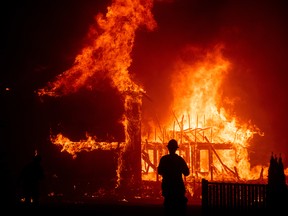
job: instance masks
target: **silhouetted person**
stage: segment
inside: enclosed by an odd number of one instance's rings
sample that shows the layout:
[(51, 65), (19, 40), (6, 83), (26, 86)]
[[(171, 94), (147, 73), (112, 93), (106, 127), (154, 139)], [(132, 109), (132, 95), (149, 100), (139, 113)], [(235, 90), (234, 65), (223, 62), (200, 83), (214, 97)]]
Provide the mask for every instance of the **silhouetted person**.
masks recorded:
[(167, 147), (169, 152), (169, 154), (162, 156), (159, 163), (157, 170), (158, 174), (162, 176), (162, 195), (164, 198), (164, 204), (163, 202), (164, 207), (165, 215), (185, 215), (186, 213), (187, 202), (188, 200), (185, 195), (186, 191), (185, 185), (184, 183), (183, 176), (189, 176), (190, 172), (186, 162), (182, 157), (175, 153), (178, 148), (179, 148), (176, 139), (171, 139), (168, 143)]
[(26, 165), (22, 171), (20, 178), (22, 189), (23, 195), (25, 199), (25, 204), (28, 206), (32, 205), (33, 206), (37, 206), (39, 205), (40, 193), (40, 183), (43, 178), (44, 178), (44, 174), (43, 169), (41, 163), (42, 158), (38, 155), (36, 155), (30, 163)]

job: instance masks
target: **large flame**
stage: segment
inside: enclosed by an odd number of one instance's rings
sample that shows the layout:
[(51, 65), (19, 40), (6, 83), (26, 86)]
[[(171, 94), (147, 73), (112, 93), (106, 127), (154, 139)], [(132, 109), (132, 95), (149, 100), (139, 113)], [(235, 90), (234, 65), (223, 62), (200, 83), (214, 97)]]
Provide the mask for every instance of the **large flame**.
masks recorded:
[[(187, 46), (176, 62), (173, 71), (171, 79), (171, 88), (173, 93), (171, 107), (171, 115), (167, 116), (161, 131), (161, 136), (156, 136), (157, 142), (161, 143), (166, 142), (171, 138), (178, 137), (181, 146), (187, 146), (190, 142), (197, 147), (197, 143), (205, 143), (218, 144), (218, 149), (213, 149), (213, 164), (207, 164), (210, 162), (208, 151), (200, 151), (199, 161), (200, 165), (200, 169), (197, 174), (199, 177), (209, 177), (207, 175), (203, 176), (199, 173), (211, 172), (210, 167), (213, 166), (213, 179), (249, 180), (258, 179), (262, 176), (267, 176), (267, 166), (264, 170), (261, 165), (251, 168), (248, 150), (254, 134), (264, 135), (257, 126), (251, 123), (253, 121), (244, 122), (238, 117), (227, 112), (220, 102), (223, 100), (221, 89), (224, 84), (224, 80), (228, 74), (232, 72), (232, 63), (222, 54), (225, 48), (223, 44), (219, 44), (209, 49), (205, 49), (193, 46)], [(179, 152), (188, 161), (194, 157), (180, 150)], [(153, 152), (148, 152), (151, 158), (153, 158)], [(152, 177), (146, 176), (149, 180)], [(195, 177), (193, 172), (192, 178)], [(190, 146), (190, 152), (192, 151)]]
[[(222, 55), (224, 47), (222, 44), (219, 44), (209, 50), (205, 50), (191, 46), (186, 48), (182, 57), (176, 62), (175, 71), (172, 78), (171, 87), (173, 90), (173, 101), (171, 109), (171, 113), (166, 123), (168, 130), (173, 131), (184, 131), (202, 129), (201, 134), (202, 138), (201, 142), (232, 144), (234, 150), (216, 150), (217, 154), (221, 161), (217, 158), (213, 160), (215, 169), (220, 171), (222, 176), (221, 170), (226, 167), (231, 172), (236, 172), (243, 179), (254, 179), (259, 177), (262, 167), (260, 166), (251, 170), (248, 151), (249, 146), (254, 134), (263, 135), (258, 127), (250, 123), (243, 122), (235, 116), (231, 116), (225, 111), (225, 107), (221, 107), (219, 102), (221, 99), (221, 87), (226, 76), (231, 70), (231, 62)], [(202, 155), (201, 160), (208, 161), (208, 155)], [(177, 122), (178, 128), (175, 128), (175, 121)]]
[[(148, 30), (152, 30), (156, 27), (156, 23), (151, 12), (153, 4), (153, 0), (113, 0), (111, 6), (107, 7), (107, 12), (105, 16), (101, 13), (96, 16), (96, 24), (90, 28), (88, 36), (91, 40), (90, 45), (83, 48), (80, 54), (76, 56), (75, 61), (72, 67), (56, 77), (56, 81), (48, 83), (47, 87), (38, 91), (38, 95), (61, 96), (73, 93), (84, 87), (89, 88), (97, 88), (98, 83), (104, 80), (110, 80), (111, 86), (118, 90), (125, 99), (124, 107), (127, 112), (132, 112), (134, 105), (139, 104), (139, 100), (138, 96), (144, 93), (144, 89), (133, 81), (128, 70), (132, 61), (131, 56), (137, 29), (142, 26), (146, 27)], [(54, 144), (62, 146), (62, 151), (67, 151), (76, 158), (77, 153), (84, 150), (91, 151), (99, 148), (104, 149), (111, 148), (111, 144), (96, 141), (96, 137), (87, 136), (87, 140), (83, 140), (78, 142), (73, 142), (68, 138), (60, 134), (56, 136), (51, 135), (51, 140)], [(129, 158), (130, 154), (129, 148), (132, 148), (130, 140), (135, 140), (129, 136), (131, 129), (134, 125), (128, 124), (128, 119), (132, 117), (124, 114), (123, 115), (122, 122), (125, 129), (125, 141), (123, 150), (128, 152), (128, 156), (122, 153), (120, 154), (117, 173), (119, 186), (121, 172), (127, 170), (134, 169), (133, 165), (127, 161), (122, 162), (121, 157)], [(137, 176), (131, 175), (131, 179), (137, 179)], [(112, 146), (119, 147), (120, 143)], [(131, 99), (132, 94), (137, 97)]]
[[(221, 94), (220, 89), (224, 78), (231, 70), (231, 62), (222, 55), (223, 45), (218, 45), (212, 49), (204, 51), (194, 48), (188, 47), (185, 53), (186, 58), (177, 60), (172, 84), (174, 101), (171, 108), (172, 118), (168, 117), (165, 124), (169, 130), (185, 131), (190, 129), (209, 128), (209, 132), (203, 129), (203, 142), (224, 143), (231, 143), (237, 151), (217, 151), (218, 155), (222, 161), (214, 164), (216, 170), (223, 170), (223, 162), (230, 171), (236, 171), (242, 179), (249, 179), (258, 177), (262, 167), (251, 170), (248, 153), (249, 142), (255, 133), (260, 134), (260, 130), (253, 124), (243, 122), (235, 116), (229, 116), (224, 107), (220, 107)], [(83, 87), (92, 88), (97, 88), (97, 83), (104, 79), (109, 79), (112, 86), (122, 93), (127, 92), (144, 92), (143, 88), (136, 84), (128, 70), (132, 62), (131, 55), (137, 30), (140, 26), (144, 26), (149, 30), (153, 30), (156, 26), (151, 10), (153, 5), (153, 0), (114, 0), (107, 10), (106, 15), (98, 14), (95, 19), (97, 23), (89, 30), (90, 45), (83, 48), (80, 54), (76, 56), (73, 66), (58, 76), (55, 81), (49, 83), (45, 88), (38, 91), (39, 95), (61, 96), (72, 93)], [(54, 143), (62, 146), (62, 150), (67, 151), (74, 156), (81, 150), (93, 150), (107, 145), (96, 141), (92, 137), (88, 137), (86, 141), (73, 142), (60, 134), (51, 139)], [(177, 121), (179, 127), (175, 129), (175, 121)], [(127, 124), (125, 118), (122, 124)]]
[[(105, 78), (111, 79), (111, 84), (120, 91), (143, 91), (142, 88), (135, 84), (131, 79), (128, 69), (132, 61), (130, 54), (132, 50), (134, 43), (136, 31), (140, 26), (144, 25), (149, 30), (156, 28), (156, 23), (153, 18), (151, 11), (152, 4), (152, 0), (114, 0), (111, 6), (107, 7), (107, 12), (105, 16), (101, 13), (96, 16), (96, 25), (91, 27), (89, 32), (89, 36), (91, 39), (91, 44), (83, 49), (80, 54), (76, 56), (74, 64), (71, 68), (58, 76), (54, 82), (49, 83), (47, 87), (38, 91), (39, 95), (49, 95), (53, 96), (69, 94), (76, 91), (83, 86), (88, 88), (97, 86), (97, 82), (98, 82)], [(90, 83), (92, 79), (94, 83)]]

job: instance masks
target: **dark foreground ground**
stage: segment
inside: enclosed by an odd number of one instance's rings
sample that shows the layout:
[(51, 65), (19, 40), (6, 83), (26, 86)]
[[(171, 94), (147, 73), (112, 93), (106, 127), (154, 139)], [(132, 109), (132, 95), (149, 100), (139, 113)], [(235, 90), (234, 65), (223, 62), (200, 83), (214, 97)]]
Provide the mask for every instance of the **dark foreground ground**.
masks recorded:
[[(42, 203), (38, 208), (32, 207), (28, 207), (21, 205), (14, 206), (13, 208), (4, 208), (5, 210), (3, 215), (18, 215), (22, 214), (27, 215), (75, 215), (83, 216), (90, 215), (96, 216), (99, 215), (99, 216), (103, 215), (108, 216), (112, 215), (119, 216), (128, 216), (132, 215), (139, 216), (150, 216), (155, 215), (160, 216), (164, 216), (163, 207), (161, 203), (137, 202), (103, 202), (99, 202), (79, 203), (65, 203), (61, 202), (55, 203)], [(227, 215), (231, 216), (242, 215), (248, 216), (249, 215), (266, 215), (266, 213), (263, 209), (239, 211), (234, 209), (229, 211), (224, 209), (218, 210), (213, 209), (209, 211), (202, 208), (201, 204), (189, 204), (187, 210), (186, 215), (197, 216), (220, 215), (222, 216)]]
[[(26, 206), (22, 201), (11, 202), (15, 204), (11, 205), (7, 203), (0, 202), (1, 206), (0, 211), (0, 215), (50, 215), (77, 215), (81, 216), (92, 215), (94, 216), (99, 215), (99, 216), (103, 215), (111, 216), (109, 215), (126, 216), (134, 215), (137, 216), (149, 216), (156, 215), (160, 216), (164, 215), (162, 203), (162, 200), (156, 199), (132, 199), (134, 200), (119, 199), (119, 197), (100, 198), (94, 198), (96, 199), (88, 198), (84, 198), (70, 199), (55, 197), (54, 198), (42, 200), (38, 207), (32, 206)], [(201, 205), (194, 205), (188, 204), (187, 215), (201, 215)]]
[[(162, 206), (155, 204), (95, 204), (66, 204), (58, 205), (52, 204), (54, 205), (43, 205), (37, 208), (18, 207), (13, 209), (10, 211), (6, 211), (8, 215), (20, 214), (29, 215), (59, 215), (57, 214), (66, 215), (82, 215), (80, 216), (89, 215), (107, 215), (128, 216), (132, 215), (139, 216), (152, 216), (156, 215), (160, 216), (164, 215)], [(201, 215), (201, 206), (188, 206), (187, 215), (195, 215), (193, 216)]]

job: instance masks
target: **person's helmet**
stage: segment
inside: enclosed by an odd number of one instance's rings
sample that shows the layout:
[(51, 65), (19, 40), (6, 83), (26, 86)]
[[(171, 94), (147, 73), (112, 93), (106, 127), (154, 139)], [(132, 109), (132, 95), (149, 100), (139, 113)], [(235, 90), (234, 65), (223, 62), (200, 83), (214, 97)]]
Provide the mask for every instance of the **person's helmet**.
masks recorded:
[(167, 149), (175, 149), (179, 148), (178, 143), (175, 139), (171, 139), (168, 143), (167, 147), (169, 148)]

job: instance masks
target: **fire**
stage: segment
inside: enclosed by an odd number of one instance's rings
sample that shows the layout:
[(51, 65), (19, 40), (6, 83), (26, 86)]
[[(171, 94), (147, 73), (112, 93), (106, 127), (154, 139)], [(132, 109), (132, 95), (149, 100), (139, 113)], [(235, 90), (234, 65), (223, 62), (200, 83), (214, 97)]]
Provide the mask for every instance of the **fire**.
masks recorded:
[[(173, 90), (173, 102), (171, 106), (171, 114), (164, 123), (165, 127), (160, 128), (161, 137), (155, 135), (154, 144), (159, 149), (171, 138), (176, 138), (180, 140), (179, 144), (189, 150), (178, 152), (184, 157), (188, 159), (193, 175), (186, 180), (191, 182), (194, 177), (207, 177), (207, 173), (213, 168), (213, 179), (230, 178), (229, 174), (245, 180), (258, 178), (261, 171), (262, 166), (251, 169), (249, 161), (248, 149), (254, 134), (262, 135), (259, 128), (250, 122), (243, 122), (238, 118), (227, 113), (225, 107), (221, 107), (221, 86), (226, 75), (231, 72), (231, 62), (225, 58), (222, 52), (225, 46), (217, 44), (214, 48), (206, 50), (188, 46), (183, 54), (184, 58), (179, 58), (175, 65), (171, 86)], [(144, 25), (150, 32), (157, 27), (151, 11), (153, 4), (153, 0), (113, 0), (111, 6), (107, 6), (107, 11), (105, 15), (101, 13), (95, 17), (95, 25), (90, 28), (89, 33), (90, 44), (82, 49), (81, 53), (76, 56), (73, 66), (58, 76), (44, 88), (38, 91), (39, 96), (45, 95), (52, 96), (61, 96), (73, 93), (82, 88), (97, 88), (97, 84), (103, 80), (110, 80), (111, 86), (121, 93), (124, 98), (125, 113), (122, 120), (125, 131), (125, 143), (110, 143), (98, 142), (96, 137), (88, 136), (86, 140), (74, 142), (60, 134), (51, 137), (52, 142), (62, 147), (61, 151), (66, 151), (74, 157), (81, 151), (90, 151), (100, 149), (111, 149), (118, 148), (120, 144), (124, 150), (120, 156), (128, 161), (125, 165), (121, 159), (119, 163), (119, 170), (127, 170), (121, 166), (128, 166), (128, 170), (138, 169), (137, 164), (129, 163), (129, 158), (134, 155), (132, 151), (138, 141), (143, 142), (144, 138), (151, 143), (148, 137), (142, 136), (140, 141), (137, 136), (131, 136), (131, 131), (140, 131), (141, 98), (141, 94), (145, 92), (144, 88), (134, 82), (128, 70), (132, 62), (131, 54), (134, 44), (137, 30)], [(142, 149), (142, 157), (145, 153), (147, 161), (141, 162), (142, 170), (147, 168), (148, 172), (141, 177), (148, 179), (155, 179), (155, 175), (151, 175), (151, 171), (155, 173), (155, 165), (165, 150), (160, 150), (155, 153), (153, 149)], [(195, 159), (194, 153), (201, 143), (203, 144), (199, 154), (199, 169), (194, 173)], [(213, 167), (207, 163), (212, 153)], [(127, 176), (137, 182), (138, 175)], [(212, 144), (217, 144), (218, 149), (214, 148)], [(149, 161), (150, 167), (145, 167)], [(159, 124), (153, 127), (158, 128)]]
[(241, 124), (236, 117), (230, 116), (225, 112), (225, 108), (218, 105), (221, 98), (220, 93), (222, 81), (229, 72), (231, 64), (228, 59), (225, 59), (222, 54), (223, 49), (223, 45), (217, 45), (216, 47), (203, 53), (199, 50), (192, 48), (189, 49), (187, 55), (198, 56), (199, 60), (188, 62), (184, 62), (183, 60), (179, 60), (176, 67), (176, 72), (174, 73), (172, 86), (174, 95), (173, 109), (177, 116), (186, 115), (193, 118), (188, 119), (184, 119), (183, 125), (183, 129), (193, 127), (205, 128), (206, 127), (213, 127), (212, 133), (215, 134), (211, 138), (210, 142), (231, 142), (241, 144), (245, 143), (255, 133), (259, 132), (259, 129), (255, 126), (247, 124)]
[(59, 146), (62, 146), (61, 152), (65, 151), (72, 155), (74, 159), (75, 158), (77, 157), (77, 153), (83, 151), (91, 151), (99, 149), (104, 150), (109, 150), (116, 149), (120, 147), (121, 143), (115, 142), (99, 142), (96, 137), (93, 137), (86, 134), (87, 139), (85, 140), (75, 141), (71, 141), (71, 140), (60, 133), (55, 136), (51, 135), (50, 139), (52, 143), (53, 143)]
[[(231, 63), (222, 54), (225, 45), (219, 44), (209, 50), (205, 50), (193, 47), (187, 47), (184, 52), (185, 57), (178, 60), (175, 65), (171, 86), (173, 93), (173, 102), (170, 108), (171, 114), (165, 121), (162, 131), (162, 135), (157, 138), (159, 142), (166, 142), (173, 137), (177, 137), (183, 147), (187, 144), (190, 149), (189, 143), (194, 143), (195, 147), (199, 143), (213, 143), (220, 144), (217, 150), (212, 148), (213, 152), (213, 167), (214, 179), (239, 180), (244, 180), (259, 179), (262, 168), (260, 165), (252, 169), (250, 167), (248, 150), (251, 140), (255, 134), (263, 135), (259, 128), (250, 122), (246, 123), (235, 116), (231, 116), (225, 111), (225, 107), (221, 107), (221, 86), (225, 77), (231, 71)], [(200, 165), (197, 176), (201, 173), (209, 172), (210, 165), (208, 152), (203, 148), (200, 152)], [(189, 162), (189, 157), (193, 160), (193, 156), (187, 156), (185, 152), (180, 152)], [(199, 175), (202, 177), (208, 177), (205, 175)], [(196, 166), (191, 163), (191, 167)], [(263, 172), (268, 172), (266, 168)], [(223, 149), (220, 148), (223, 143)], [(229, 147), (225, 147), (226, 143)]]
[[(225, 77), (231, 70), (231, 62), (222, 55), (224, 45), (219, 44), (209, 50), (203, 50), (199, 48), (191, 47), (187, 47), (183, 53), (184, 58), (180, 58), (176, 63), (175, 70), (173, 74), (171, 86), (173, 93), (173, 102), (171, 106), (171, 114), (167, 119), (165, 123), (166, 133), (167, 138), (161, 141), (167, 142), (167, 139), (177, 136), (176, 134), (180, 132), (179, 139), (183, 144), (191, 142), (216, 143), (231, 144), (230, 149), (215, 150), (213, 157), (213, 168), (219, 172), (213, 178), (223, 178), (224, 173), (229, 175), (224, 177), (229, 180), (231, 173), (244, 180), (255, 179), (259, 178), (262, 166), (260, 166), (251, 170), (248, 151), (249, 146), (254, 134), (263, 135), (258, 127), (250, 123), (241, 122), (241, 120), (235, 116), (231, 116), (225, 111), (225, 107), (221, 107), (219, 102), (221, 99), (221, 86)], [(209, 155), (206, 152), (200, 151), (200, 172), (204, 171), (203, 167), (208, 168)], [(190, 135), (195, 132), (195, 137)]]
[[(51, 82), (44, 88), (38, 91), (39, 96), (47, 95), (50, 96), (61, 96), (73, 93), (81, 88), (85, 87), (89, 89), (93, 88), (97, 88), (97, 84), (104, 80), (109, 80), (112, 87), (119, 91), (123, 98), (125, 111), (121, 120), (125, 129), (125, 143), (120, 154), (119, 165), (117, 172), (119, 177), (118, 180), (120, 185), (121, 172), (125, 172), (126, 179), (131, 179), (131, 185), (139, 182), (141, 176), (129, 173), (125, 170), (141, 169), (141, 159), (139, 156), (139, 163), (135, 163), (133, 159), (138, 160), (131, 150), (134, 149), (135, 142), (139, 142), (139, 147), (142, 141), (135, 136), (131, 132), (137, 135), (140, 134), (140, 123), (139, 119), (132, 123), (135, 119), (133, 115), (140, 117), (141, 94), (145, 93), (144, 89), (133, 81), (128, 70), (132, 62), (131, 56), (137, 29), (143, 26), (150, 31), (156, 28), (157, 25), (151, 12), (153, 4), (153, 0), (113, 0), (111, 6), (107, 6), (107, 12), (105, 15), (101, 13), (95, 17), (96, 24), (90, 28), (88, 36), (91, 41), (89, 45), (83, 48), (80, 54), (76, 56), (73, 66), (56, 77), (55, 81)], [(79, 151), (89, 151), (101, 148), (106, 148), (106, 143), (98, 142), (93, 138), (88, 135), (87, 140), (78, 142), (72, 142), (61, 134), (59, 134), (55, 137), (52, 136), (51, 141), (56, 144), (62, 146), (62, 151), (66, 151), (75, 157)], [(129, 181), (123, 183), (129, 185)], [(141, 148), (140, 147), (139, 154), (140, 156)]]
[[(107, 78), (111, 80), (111, 85), (121, 92), (126, 91), (144, 91), (141, 87), (134, 83), (129, 73), (128, 69), (132, 61), (130, 54), (134, 45), (136, 31), (139, 27), (144, 26), (149, 30), (153, 30), (156, 26), (156, 23), (151, 12), (152, 2), (151, 0), (142, 1), (138, 0), (114, 0), (111, 6), (107, 7), (107, 12), (104, 16), (101, 12), (95, 17), (96, 25), (91, 27), (88, 35), (91, 40), (90, 45), (84, 48), (79, 55), (76, 56), (74, 64), (71, 68), (59, 75), (54, 82), (48, 83), (47, 87), (38, 91), (38, 95), (43, 95), (58, 96), (72, 93), (84, 86), (88, 88), (96, 87), (98, 82)], [(91, 78), (95, 82), (91, 84)]]

